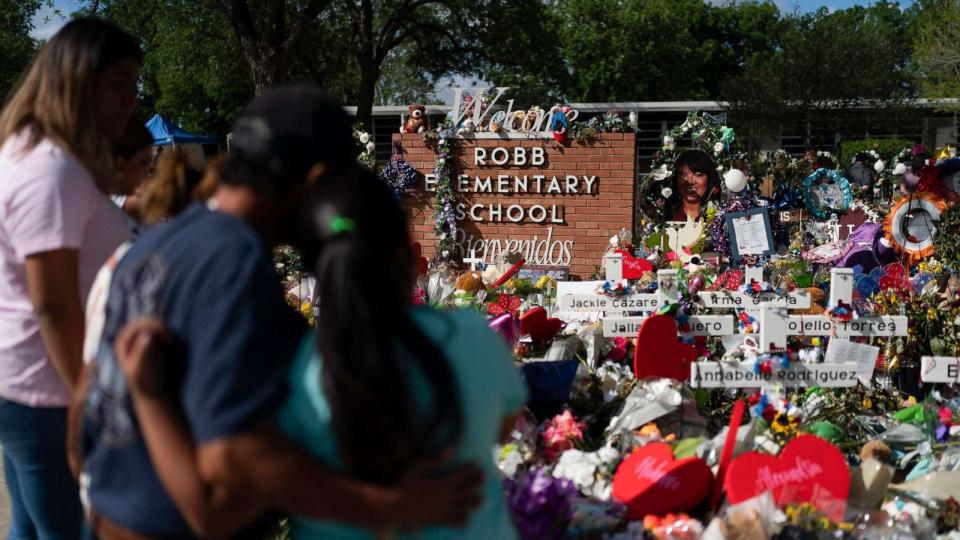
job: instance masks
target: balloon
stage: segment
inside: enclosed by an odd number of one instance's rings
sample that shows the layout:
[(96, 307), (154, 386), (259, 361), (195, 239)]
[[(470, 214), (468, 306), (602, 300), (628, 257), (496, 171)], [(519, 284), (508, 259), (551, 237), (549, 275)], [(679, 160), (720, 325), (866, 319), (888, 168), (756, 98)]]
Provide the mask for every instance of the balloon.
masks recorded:
[(741, 171), (737, 169), (731, 169), (724, 174), (724, 181), (727, 188), (729, 191), (737, 193), (743, 191), (747, 185), (747, 180), (745, 174)]
[(509, 313), (505, 313), (493, 319), (488, 323), (490, 328), (495, 332), (500, 334), (510, 348), (515, 347), (520, 337), (519, 320)]

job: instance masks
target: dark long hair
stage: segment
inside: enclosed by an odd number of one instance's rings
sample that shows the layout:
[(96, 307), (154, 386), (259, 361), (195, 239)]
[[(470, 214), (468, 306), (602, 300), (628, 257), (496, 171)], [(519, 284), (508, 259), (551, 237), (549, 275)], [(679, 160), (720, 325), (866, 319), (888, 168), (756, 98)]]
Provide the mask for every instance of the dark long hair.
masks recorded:
[[(352, 166), (322, 175), (312, 189), (306, 203), (304, 257), (315, 262), (319, 307), (317, 340), (323, 363), (321, 384), (331, 409), (332, 420), (342, 460), (350, 474), (363, 480), (384, 483), (392, 481), (411, 462), (457, 443), (462, 431), (462, 410), (452, 369), (441, 350), (424, 335), (411, 316), (412, 290), (415, 278), (415, 261), (405, 213), (387, 186), (364, 168)], [(427, 383), (427, 412), (417, 408), (411, 380), (414, 374)]]
[(706, 174), (708, 181), (706, 190), (700, 202), (702, 212), (716, 189), (720, 187), (720, 177), (715, 164), (708, 154), (700, 150), (694, 149), (682, 152), (675, 160), (673, 170), (673, 175), (671, 187), (673, 192), (666, 205), (666, 217), (669, 221), (682, 205), (679, 187), (679, 181), (682, 169), (685, 165), (694, 173)]

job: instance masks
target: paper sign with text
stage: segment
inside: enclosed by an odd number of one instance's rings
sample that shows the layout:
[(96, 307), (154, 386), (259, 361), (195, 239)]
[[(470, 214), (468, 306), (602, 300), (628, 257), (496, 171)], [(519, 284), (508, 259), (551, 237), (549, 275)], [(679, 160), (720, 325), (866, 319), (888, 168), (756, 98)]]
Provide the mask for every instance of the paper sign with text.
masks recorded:
[(739, 363), (707, 362), (693, 362), (690, 369), (690, 386), (696, 388), (756, 388), (777, 385), (788, 387), (852, 387), (858, 384), (857, 363), (833, 364), (791, 364), (789, 368), (780, 368), (774, 367), (770, 373), (759, 373), (754, 371), (753, 362), (747, 361)]

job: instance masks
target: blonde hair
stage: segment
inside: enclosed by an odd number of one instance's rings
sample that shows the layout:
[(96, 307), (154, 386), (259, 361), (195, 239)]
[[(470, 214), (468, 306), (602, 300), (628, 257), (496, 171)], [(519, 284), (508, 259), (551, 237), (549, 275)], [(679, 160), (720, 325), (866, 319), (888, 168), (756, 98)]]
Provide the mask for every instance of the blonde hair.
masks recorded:
[(146, 181), (140, 190), (141, 198), (141, 214), (145, 224), (156, 224), (180, 213), (193, 201), (206, 199), (212, 196), (217, 186), (222, 165), (222, 158), (216, 158), (208, 163), (205, 169), (197, 164), (191, 162), (186, 152), (179, 148), (175, 148), (162, 152), (157, 160), (155, 175)]
[(28, 130), (24, 151), (29, 151), (46, 138), (78, 159), (89, 170), (98, 186), (103, 192), (110, 192), (115, 180), (110, 171), (113, 156), (110, 140), (97, 130), (94, 107), (96, 78), (106, 69), (121, 61), (132, 58), (142, 63), (143, 55), (135, 39), (114, 25), (94, 18), (77, 18), (68, 23), (42, 47), (31, 66), (22, 76), (0, 116), (0, 148), (12, 137), (24, 130)]

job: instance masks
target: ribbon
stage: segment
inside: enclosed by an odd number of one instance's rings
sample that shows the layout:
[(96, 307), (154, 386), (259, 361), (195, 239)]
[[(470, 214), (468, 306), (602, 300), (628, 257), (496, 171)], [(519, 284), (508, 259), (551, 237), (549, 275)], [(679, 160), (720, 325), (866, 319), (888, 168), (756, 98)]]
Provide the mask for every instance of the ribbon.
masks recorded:
[(738, 431), (741, 425), (745, 408), (745, 402), (742, 400), (737, 400), (734, 405), (728, 430), (728, 432), (720, 458), (717, 474), (711, 501), (711, 506), (715, 509), (717, 508), (721, 499), (726, 471), (732, 459)]
[(498, 288), (515, 275), (525, 263), (525, 259), (521, 259), (504, 273), (493, 285), (494, 289)]

